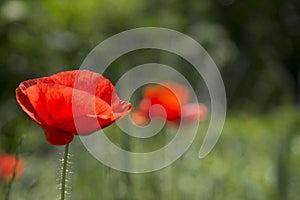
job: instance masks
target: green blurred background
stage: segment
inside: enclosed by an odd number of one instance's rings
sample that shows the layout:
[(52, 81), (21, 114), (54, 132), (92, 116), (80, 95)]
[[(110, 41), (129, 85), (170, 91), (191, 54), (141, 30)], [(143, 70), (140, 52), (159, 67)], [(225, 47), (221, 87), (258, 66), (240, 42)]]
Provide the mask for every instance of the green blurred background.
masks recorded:
[[(202, 44), (217, 64), (222, 75), (226, 88), (228, 104), (227, 120), (221, 137), (213, 151), (204, 160), (199, 160), (197, 156), (208, 121), (202, 123), (198, 136), (188, 151), (172, 165), (159, 171), (145, 174), (127, 174), (110, 169), (97, 161), (88, 153), (77, 138), (71, 145), (71, 171), (69, 185), (70, 199), (78, 200), (87, 199), (146, 200), (169, 199), (173, 200), (192, 199), (252, 199), (300, 199), (300, 131), (299, 114), (300, 21), (300, 0), (256, 0), (252, 1), (232, 0), (168, 0), (162, 1), (128, 0), (89, 0), (83, 1), (51, 0), (39, 1), (35, 0), (19, 1), (1, 0), (0, 5), (0, 137), (0, 150), (12, 153), (16, 151), (20, 138), (25, 135), (24, 142), (21, 148), (21, 155), (26, 161), (26, 167), (20, 180), (14, 183), (11, 196), (12, 200), (31, 199), (54, 200), (59, 192), (57, 188), (62, 148), (49, 145), (46, 141), (41, 128), (29, 120), (17, 104), (15, 98), (15, 89), (22, 80), (45, 76), (61, 71), (78, 69), (86, 55), (103, 40), (122, 31), (138, 27), (155, 26), (174, 29), (190, 36)], [(192, 82), (198, 80), (190, 73), (191, 67), (171, 53), (149, 50), (142, 50), (124, 55), (113, 63), (115, 67), (104, 74), (114, 82), (127, 70), (136, 65), (151, 62), (157, 62), (176, 67)], [(116, 142), (125, 147), (131, 141), (114, 125), (107, 130)], [(6, 188), (6, 183), (0, 183), (0, 199)], [(139, 99), (137, 97), (133, 99), (134, 107)]]

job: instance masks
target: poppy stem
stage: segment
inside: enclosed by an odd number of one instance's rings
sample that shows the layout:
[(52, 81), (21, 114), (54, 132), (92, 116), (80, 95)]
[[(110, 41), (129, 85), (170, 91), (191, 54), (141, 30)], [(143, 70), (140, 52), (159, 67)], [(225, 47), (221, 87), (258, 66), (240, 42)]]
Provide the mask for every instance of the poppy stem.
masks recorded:
[(66, 185), (67, 169), (68, 162), (69, 148), (69, 144), (66, 144), (65, 147), (65, 149), (63, 161), (62, 175), (61, 184), (61, 200), (65, 200), (66, 190)]

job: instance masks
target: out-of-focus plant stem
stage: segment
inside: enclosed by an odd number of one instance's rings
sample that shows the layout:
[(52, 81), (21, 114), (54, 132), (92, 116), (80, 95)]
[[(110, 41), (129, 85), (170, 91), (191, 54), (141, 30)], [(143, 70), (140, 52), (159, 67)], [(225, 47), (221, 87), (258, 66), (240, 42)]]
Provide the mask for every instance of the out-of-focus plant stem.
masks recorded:
[(7, 190), (5, 194), (5, 198), (3, 199), (8, 200), (9, 200), (9, 198), (12, 187), (14, 181), (16, 176), (16, 170), (19, 159), (20, 150), (23, 143), (24, 135), (23, 135), (20, 140), (18, 146), (16, 150), (14, 168), (13, 166), (13, 171), (12, 176), (8, 184)]

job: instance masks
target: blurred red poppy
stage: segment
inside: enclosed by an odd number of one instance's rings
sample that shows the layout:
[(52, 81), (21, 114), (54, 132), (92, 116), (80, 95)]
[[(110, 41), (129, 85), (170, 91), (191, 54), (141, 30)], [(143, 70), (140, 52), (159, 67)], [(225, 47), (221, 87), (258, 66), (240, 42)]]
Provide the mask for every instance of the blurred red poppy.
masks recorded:
[[(13, 172), (16, 161), (16, 156), (14, 155), (9, 155), (4, 153), (0, 153), (0, 179), (8, 182), (9, 181), (10, 181), (13, 175)], [(19, 178), (22, 173), (24, 166), (24, 162), (23, 158), (19, 158), (16, 167), (15, 176), (15, 180), (19, 179)]]
[[(151, 117), (156, 117), (165, 118), (169, 122), (173, 122), (177, 123), (181, 122), (187, 122), (203, 120), (206, 117), (207, 111), (206, 107), (202, 104), (196, 103), (189, 103), (190, 98), (190, 94), (189, 90), (185, 87), (176, 83), (169, 82), (167, 83), (163, 83), (160, 85), (154, 85), (148, 86), (144, 89), (143, 94), (143, 98), (140, 103), (138, 109), (132, 115), (133, 120), (138, 124), (141, 125), (145, 124), (149, 122), (150, 118), (149, 114), (151, 114)], [(153, 106), (155, 105), (161, 105), (159, 106)]]
[(97, 73), (86, 70), (75, 70), (57, 73), (51, 76), (29, 80), (22, 82), (16, 90), (16, 98), (21, 107), (33, 121), (42, 126), (48, 141), (54, 145), (64, 145), (69, 143), (73, 140), (74, 134), (87, 135), (102, 128), (103, 129), (124, 116), (131, 110), (131, 104), (120, 100), (116, 93), (115, 89), (109, 80)]

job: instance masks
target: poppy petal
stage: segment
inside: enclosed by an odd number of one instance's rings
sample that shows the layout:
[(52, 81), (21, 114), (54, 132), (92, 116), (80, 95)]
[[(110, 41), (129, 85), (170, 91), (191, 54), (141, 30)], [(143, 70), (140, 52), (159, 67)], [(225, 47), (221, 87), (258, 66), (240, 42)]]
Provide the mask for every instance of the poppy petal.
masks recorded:
[[(16, 161), (16, 155), (9, 155), (5, 153), (0, 153), (0, 179), (2, 179), (5, 181), (10, 181), (13, 175), (13, 173)], [(15, 174), (15, 180), (19, 179), (20, 175), (21, 176), (24, 166), (24, 159), (21, 157), (20, 156), (16, 165)]]
[(36, 84), (38, 82), (35, 80), (30, 80), (22, 82), (16, 90), (16, 97), (17, 101), (21, 107), (32, 120), (41, 125), (41, 120), (36, 112), (36, 111), (30, 102), (27, 95), (26, 94), (26, 89), (31, 86)]
[(75, 70), (73, 71), (61, 72), (48, 77), (34, 79), (22, 82), (16, 90), (16, 98), (22, 109), (28, 114), (31, 119), (43, 127), (45, 133), (48, 141), (52, 144), (59, 145), (68, 143), (72, 141), (74, 134), (87, 135), (99, 129), (104, 128), (126, 115), (131, 109), (131, 104), (120, 100), (115, 91), (114, 87), (108, 79), (97, 73), (86, 70)]
[(155, 117), (166, 118), (167, 121), (172, 122), (179, 123), (181, 120), (185, 122), (189, 122), (198, 120), (202, 120), (206, 117), (207, 113), (206, 107), (202, 104), (194, 103), (189, 104), (190, 97), (190, 93), (187, 88), (176, 83), (170, 82), (166, 82), (158, 85), (153, 85), (145, 87), (142, 99), (137, 110), (133, 113), (132, 117), (134, 121), (138, 124), (144, 124), (148, 122), (151, 117)]
[[(85, 117), (90, 118), (98, 118), (114, 120), (112, 111), (110, 107), (107, 103), (102, 100), (83, 91), (72, 89), (72, 88), (54, 84), (37, 84), (27, 89), (26, 91), (29, 95), (29, 100), (39, 115), (42, 119), (44, 123), (51, 127), (55, 127), (66, 132), (75, 133), (77, 132), (74, 123), (74, 118), (81, 118)], [(85, 126), (90, 127), (87, 123)]]
[(73, 140), (74, 136), (74, 134), (68, 133), (63, 132), (58, 130), (54, 128), (48, 127), (47, 125), (42, 127), (46, 136), (47, 141), (51, 144), (54, 145), (64, 145), (68, 144)]
[(135, 112), (133, 112), (131, 116), (132, 120), (138, 125), (145, 125), (149, 123), (149, 117), (146, 116), (143, 112), (137, 111)]
[(110, 105), (111, 105), (111, 100), (112, 94), (114, 90), (114, 87), (109, 80), (105, 78), (101, 75), (97, 73), (86, 70), (75, 70), (73, 71), (61, 72), (48, 77), (41, 78), (40, 83), (48, 83), (46, 84), (52, 83), (68, 87), (87, 92), (100, 98)]
[(168, 121), (172, 121), (178, 119), (181, 115), (181, 106), (182, 106), (188, 103), (190, 96), (188, 89), (178, 84), (171, 82), (166, 82), (168, 83), (163, 83), (160, 85), (155, 85), (146, 87), (144, 91), (144, 98), (148, 99), (151, 103), (153, 105), (155, 104), (159, 104), (164, 107), (167, 115), (167, 119)]
[(201, 104), (191, 103), (193, 104), (188, 104), (183, 106), (182, 113), (182, 119), (185, 121), (200, 121), (204, 120), (207, 114), (207, 110), (205, 105)]

